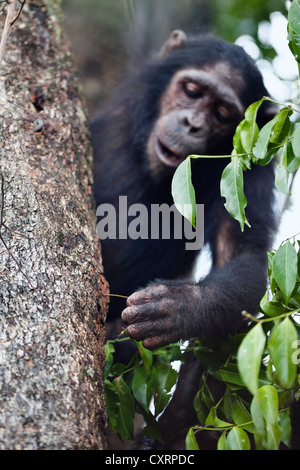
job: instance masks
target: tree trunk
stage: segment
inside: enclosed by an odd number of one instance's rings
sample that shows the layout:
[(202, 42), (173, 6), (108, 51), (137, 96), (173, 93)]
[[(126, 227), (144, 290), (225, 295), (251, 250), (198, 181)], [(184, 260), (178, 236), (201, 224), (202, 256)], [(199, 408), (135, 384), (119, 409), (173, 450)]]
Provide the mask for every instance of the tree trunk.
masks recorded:
[[(106, 426), (105, 404), (102, 378), (104, 328), (108, 290), (102, 271), (100, 248), (96, 236), (96, 224), (92, 193), (92, 156), (85, 112), (81, 100), (69, 44), (62, 29), (58, 0), (28, 0), (19, 18), (13, 26), (7, 40), (4, 58), (0, 67), (0, 301), (0, 449), (105, 449), (104, 430)], [(0, 38), (3, 31), (5, 19), (10, 3), (0, 14)], [(21, 7), (21, 2), (16, 2), (16, 8)]]

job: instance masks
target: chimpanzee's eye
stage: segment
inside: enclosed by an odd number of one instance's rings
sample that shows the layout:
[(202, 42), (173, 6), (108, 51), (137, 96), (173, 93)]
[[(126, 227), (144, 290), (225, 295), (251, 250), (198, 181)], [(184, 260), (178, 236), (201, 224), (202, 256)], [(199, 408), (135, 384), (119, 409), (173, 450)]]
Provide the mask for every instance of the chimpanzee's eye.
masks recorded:
[(190, 82), (186, 82), (183, 84), (183, 88), (186, 95), (190, 98), (195, 99), (200, 98), (203, 94), (201, 87), (196, 83), (192, 81), (188, 81)]
[(220, 122), (225, 123), (229, 121), (231, 117), (231, 113), (230, 111), (227, 107), (223, 106), (219, 106), (216, 111), (216, 116), (217, 118)]

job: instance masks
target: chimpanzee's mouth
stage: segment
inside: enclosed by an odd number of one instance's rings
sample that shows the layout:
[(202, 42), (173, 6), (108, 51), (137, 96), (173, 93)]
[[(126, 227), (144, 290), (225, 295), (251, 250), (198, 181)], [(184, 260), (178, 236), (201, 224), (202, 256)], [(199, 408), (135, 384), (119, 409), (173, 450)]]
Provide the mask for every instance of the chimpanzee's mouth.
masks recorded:
[(165, 145), (156, 137), (155, 140), (155, 150), (160, 160), (166, 165), (172, 167), (176, 167), (186, 158), (180, 156), (174, 152)]

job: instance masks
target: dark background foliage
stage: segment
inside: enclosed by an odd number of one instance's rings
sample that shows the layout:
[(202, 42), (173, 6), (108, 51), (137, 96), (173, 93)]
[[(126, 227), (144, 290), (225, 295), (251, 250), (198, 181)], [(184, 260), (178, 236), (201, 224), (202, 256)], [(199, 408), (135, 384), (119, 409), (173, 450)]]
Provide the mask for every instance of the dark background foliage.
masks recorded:
[(279, 0), (252, 0), (244, 3), (239, 0), (163, 0), (99, 0), (63, 0), (67, 28), (72, 42), (76, 62), (79, 69), (88, 106), (91, 113), (95, 112), (103, 100), (108, 97), (121, 77), (128, 59), (134, 66), (146, 55), (158, 49), (172, 29), (180, 28), (191, 34), (206, 32), (212, 32), (229, 41), (234, 41), (241, 35), (247, 34), (253, 37), (260, 49), (263, 57), (270, 59), (274, 58), (275, 52), (271, 47), (261, 44), (257, 35), (259, 21), (269, 21), (269, 15), (275, 11), (280, 11), (286, 15), (285, 1)]

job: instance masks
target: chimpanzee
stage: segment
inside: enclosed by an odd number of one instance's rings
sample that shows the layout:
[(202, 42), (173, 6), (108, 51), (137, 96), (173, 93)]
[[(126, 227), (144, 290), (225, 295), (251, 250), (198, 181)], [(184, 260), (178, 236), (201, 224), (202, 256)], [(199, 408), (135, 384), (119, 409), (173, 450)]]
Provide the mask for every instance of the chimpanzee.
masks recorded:
[[(95, 195), (97, 205), (110, 204), (115, 207), (117, 218), (122, 216), (118, 196), (127, 196), (127, 205), (142, 204), (150, 210), (153, 204), (172, 204), (171, 184), (175, 169), (189, 154), (216, 155), (231, 155), (234, 130), (243, 117), (244, 111), (250, 104), (268, 94), (260, 74), (253, 61), (242, 48), (209, 35), (189, 38), (180, 30), (173, 32), (159, 54), (133, 72), (122, 84), (106, 108), (92, 121), (91, 128), (95, 159)], [(198, 252), (185, 249), (185, 239), (131, 239), (124, 236), (110, 237), (101, 241), (105, 273), (112, 293), (128, 296), (127, 307), (112, 297), (108, 322), (121, 317), (131, 337), (142, 341), (145, 348), (154, 349), (173, 342), (199, 337), (231, 335), (243, 325), (242, 311), (254, 312), (266, 289), (266, 252), (270, 247), (275, 224), (273, 205), (273, 168), (256, 166), (245, 173), (246, 214), (251, 226), (242, 232), (239, 225), (226, 211), (220, 193), (220, 178), (228, 159), (198, 159), (192, 162), (192, 171), (197, 203), (204, 205), (204, 240), (211, 250), (212, 268), (208, 276), (196, 283), (193, 279), (193, 271)], [(191, 405), (198, 386), (197, 365), (187, 361), (182, 372), (185, 376), (179, 383), (181, 405), (174, 396), (175, 405), (169, 415), (174, 421), (170, 428), (175, 442), (174, 430), (178, 429), (185, 435), (186, 429), (197, 422)], [(257, 123), (261, 126), (273, 117), (272, 103), (266, 102), (259, 111)], [(170, 435), (166, 426), (163, 436), (167, 439)]]

